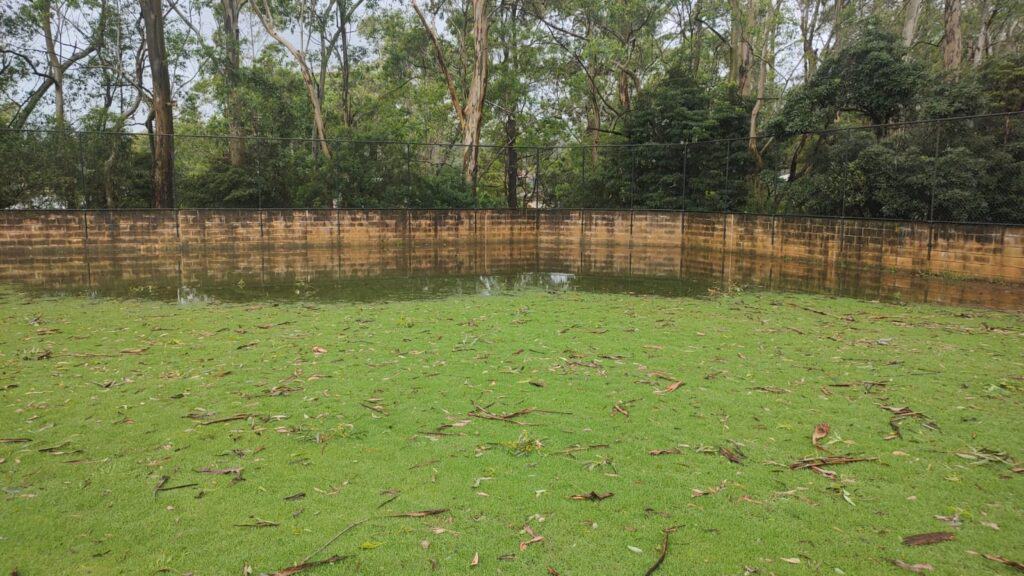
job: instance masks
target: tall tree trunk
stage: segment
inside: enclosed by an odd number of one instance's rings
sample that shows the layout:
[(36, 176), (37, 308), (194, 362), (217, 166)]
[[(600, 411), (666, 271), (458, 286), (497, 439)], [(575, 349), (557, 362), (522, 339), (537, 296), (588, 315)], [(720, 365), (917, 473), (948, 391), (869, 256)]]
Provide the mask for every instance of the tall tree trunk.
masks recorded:
[(240, 38), (239, 19), (242, 0), (221, 0), (222, 14), (221, 31), (224, 53), (224, 80), (227, 87), (227, 104), (226, 117), (228, 124), (229, 139), (228, 144), (230, 166), (241, 167), (245, 164), (246, 142), (245, 144), (241, 110), (243, 103), (240, 91)]
[(833, 51), (837, 53), (843, 49), (843, 34), (844, 30), (842, 24), (842, 13), (844, 6), (844, 0), (834, 0), (833, 29)]
[(314, 131), (322, 153), (326, 158), (331, 159), (331, 152), (327, 141), (326, 130), (321, 107), (319, 93), (316, 81), (303, 53), (296, 46), (277, 31), (273, 22), (273, 15), (266, 0), (252, 0), (251, 6), (268, 34), (289, 52), (300, 68), (301, 76), (312, 108)]
[(488, 66), (489, 60), (488, 38), (489, 26), (487, 0), (472, 0), (474, 51), (474, 59), (465, 106), (461, 103), (456, 86), (447, 65), (437, 34), (416, 2), (413, 0), (412, 5), (414, 9), (431, 39), (438, 65), (445, 79), (453, 107), (457, 117), (462, 135), (463, 155), (463, 170), (466, 183), (470, 186), (475, 197), (477, 192), (478, 162), (484, 100), (486, 95)]
[(171, 91), (164, 35), (164, 18), (161, 0), (140, 0), (151, 72), (152, 93), (151, 110), (155, 119), (155, 132), (153, 138), (153, 207), (158, 208), (174, 208), (173, 176), (174, 172), (173, 116)]
[(748, 96), (753, 92), (753, 59), (752, 36), (756, 21), (756, 0), (746, 0), (746, 5), (740, 0), (729, 0), (731, 29), (729, 38), (731, 47), (730, 79), (736, 84), (741, 95)]
[(922, 4), (922, 0), (907, 0), (902, 31), (902, 40), (905, 47), (910, 48), (913, 44), (916, 35), (919, 17), (921, 12)]
[(64, 94), (64, 70), (57, 55), (52, 26), (52, 4), (47, 0), (40, 9), (41, 26), (43, 31), (50, 74), (53, 80), (55, 103), (55, 124), (58, 129), (64, 129), (66, 122)]
[(465, 129), (462, 142), (466, 146), (464, 160), (464, 171), (466, 180), (471, 186), (475, 199), (477, 191), (479, 147), (482, 125), (483, 107), (486, 94), (489, 57), (488, 39), (489, 27), (487, 0), (473, 0), (473, 17), (474, 61), (469, 89), (466, 100), (465, 117)]
[(596, 165), (600, 158), (600, 148), (602, 124), (601, 106), (598, 97), (591, 92), (587, 108), (587, 131), (590, 141), (590, 152), (592, 164)]
[(354, 126), (354, 119), (352, 114), (350, 88), (350, 77), (351, 69), (349, 45), (348, 33), (347, 29), (348, 21), (342, 22), (341, 37), (342, 90), (342, 114), (345, 125), (350, 128)]
[(805, 80), (809, 79), (816, 73), (818, 56), (814, 42), (818, 29), (821, 5), (821, 0), (801, 0), (800, 5), (800, 28)]
[(507, 116), (504, 125), (506, 144), (505, 178), (506, 188), (506, 199), (508, 208), (515, 209), (518, 207), (518, 152), (516, 147), (518, 134), (518, 128), (516, 119), (513, 111), (510, 111)]
[(945, 0), (944, 13), (944, 34), (942, 46), (943, 52), (943, 63), (946, 70), (955, 71), (959, 69), (962, 61), (962, 36), (961, 19), (962, 11), (961, 0)]
[(989, 0), (982, 0), (979, 5), (978, 13), (979, 11), (980, 24), (978, 33), (972, 49), (972, 61), (975, 66), (980, 66), (988, 55), (991, 44), (991, 25), (992, 19), (996, 11), (991, 8)]

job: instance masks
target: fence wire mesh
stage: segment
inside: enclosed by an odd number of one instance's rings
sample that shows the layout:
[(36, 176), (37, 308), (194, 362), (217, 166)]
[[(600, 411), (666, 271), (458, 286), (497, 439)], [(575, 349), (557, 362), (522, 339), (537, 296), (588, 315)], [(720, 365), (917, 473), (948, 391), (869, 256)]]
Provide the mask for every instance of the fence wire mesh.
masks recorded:
[[(465, 208), (477, 207), (645, 209), (664, 209), (958, 221), (1024, 223), (1024, 113), (1019, 112), (802, 133), (675, 143), (606, 143), (595, 145), (518, 144), (477, 146), (475, 172), (467, 146), (449, 142), (348, 141), (251, 137), (233, 140), (224, 136), (174, 134), (174, 205), (181, 208)], [(146, 208), (152, 204), (152, 136), (142, 133), (35, 130), (0, 130), (0, 209)]]

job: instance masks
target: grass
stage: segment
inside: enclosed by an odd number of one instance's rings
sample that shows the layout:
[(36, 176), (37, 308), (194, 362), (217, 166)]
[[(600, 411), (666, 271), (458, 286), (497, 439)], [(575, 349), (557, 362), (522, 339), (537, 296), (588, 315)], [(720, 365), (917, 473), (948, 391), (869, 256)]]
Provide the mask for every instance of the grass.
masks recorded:
[[(39, 297), (0, 291), (0, 523), (0, 570), (22, 574), (214, 574), (273, 573), (307, 558), (346, 557), (308, 574), (454, 574), (472, 571), (508, 574), (644, 574), (658, 560), (666, 528), (675, 527), (658, 574), (907, 574), (891, 561), (933, 565), (935, 574), (1010, 574), (1013, 570), (983, 554), (1024, 561), (1024, 480), (1019, 459), (1024, 453), (1024, 318), (1017, 314), (764, 293), (685, 299), (531, 291), (513, 295), (375, 304), (196, 304)], [(827, 455), (856, 455), (877, 460), (811, 469), (789, 469), (798, 459)], [(900, 543), (905, 536), (938, 531), (955, 532), (953, 541), (914, 547)], [(831, 426), (818, 451), (811, 433), (820, 422)], [(893, 424), (889, 406), (916, 412)], [(599, 501), (571, 499), (592, 492), (614, 495)], [(391, 515), (445, 508), (423, 518)], [(508, 419), (499, 416), (531, 407), (540, 410)]]

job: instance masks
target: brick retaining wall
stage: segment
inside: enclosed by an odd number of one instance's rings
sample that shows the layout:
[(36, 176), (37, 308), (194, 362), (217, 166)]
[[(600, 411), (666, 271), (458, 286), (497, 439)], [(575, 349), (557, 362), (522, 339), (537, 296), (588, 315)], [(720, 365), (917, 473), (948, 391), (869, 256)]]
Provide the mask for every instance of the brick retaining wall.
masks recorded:
[(333, 248), (475, 243), (536, 243), (540, 257), (576, 255), (585, 262), (615, 256), (607, 248), (620, 246), (655, 248), (644, 252), (667, 260), (686, 259), (686, 254), (709, 250), (763, 257), (794, 259), (832, 266), (839, 264), (1024, 283), (1024, 226), (938, 223), (832, 218), (659, 211), (608, 211), (574, 210), (530, 211), (495, 210), (214, 210), (36, 211), (0, 211), (0, 258), (82, 251), (151, 254), (171, 252), (197, 253), (229, 249), (235, 251), (281, 247)]

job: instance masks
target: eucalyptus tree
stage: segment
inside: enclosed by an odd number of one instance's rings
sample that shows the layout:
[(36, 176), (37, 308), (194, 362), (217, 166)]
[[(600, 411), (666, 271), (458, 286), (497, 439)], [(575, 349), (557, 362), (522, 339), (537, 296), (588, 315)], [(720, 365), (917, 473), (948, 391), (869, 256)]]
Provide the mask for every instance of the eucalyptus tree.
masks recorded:
[(412, 5), (430, 39), (436, 60), (438, 70), (444, 80), (462, 137), (464, 179), (476, 196), (477, 190), (479, 153), (490, 62), (489, 41), (489, 32), (491, 17), (491, 7), (489, 0), (469, 0), (450, 7), (442, 13), (443, 6), (438, 6), (436, 11), (444, 20), (458, 47), (456, 64), (461, 74), (464, 91), (460, 89), (451, 71), (442, 38), (421, 7), (413, 0)]

